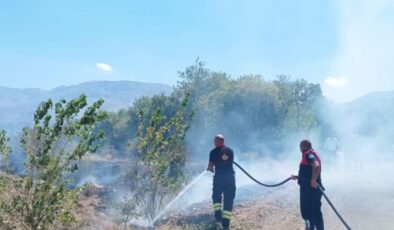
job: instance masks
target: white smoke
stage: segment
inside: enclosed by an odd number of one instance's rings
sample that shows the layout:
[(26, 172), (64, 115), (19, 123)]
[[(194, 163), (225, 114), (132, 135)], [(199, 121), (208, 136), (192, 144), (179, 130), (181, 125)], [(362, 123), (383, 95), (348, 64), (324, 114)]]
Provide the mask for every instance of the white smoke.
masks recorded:
[[(348, 84), (342, 84), (343, 80), (337, 79), (331, 79), (328, 84), (323, 84), (323, 89), (326, 96), (336, 101), (349, 101), (356, 98), (371, 92), (385, 90), (393, 90), (394, 80), (394, 65), (391, 63), (394, 58), (394, 29), (394, 2), (389, 0), (338, 1), (339, 13), (339, 49), (332, 66), (331, 75), (336, 76), (345, 76), (347, 80)], [(334, 85), (342, 87), (330, 87)]]

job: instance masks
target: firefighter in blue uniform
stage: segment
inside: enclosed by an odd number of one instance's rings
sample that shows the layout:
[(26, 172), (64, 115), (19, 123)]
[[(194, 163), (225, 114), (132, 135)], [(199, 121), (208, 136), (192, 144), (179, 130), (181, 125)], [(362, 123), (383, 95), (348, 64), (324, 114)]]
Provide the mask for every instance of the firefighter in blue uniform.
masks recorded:
[[(236, 190), (235, 179), (235, 173), (233, 167), (234, 155), (233, 150), (228, 147), (224, 145), (224, 139), (223, 135), (219, 134), (215, 136), (214, 141), (215, 147), (210, 153), (208, 168), (208, 171), (214, 172), (213, 185), (213, 192), (212, 196), (213, 202), (213, 207), (216, 221), (221, 222), (223, 229), (229, 229), (230, 222), (232, 215), (233, 201), (235, 197)], [(223, 210), (222, 207), (222, 195), (223, 197)]]
[(298, 177), (295, 176), (293, 179), (298, 179), (298, 183), (300, 187), (300, 203), (301, 215), (305, 222), (305, 226), (306, 230), (324, 230), (324, 225), (323, 216), (321, 210), (321, 204), (322, 192), (318, 188), (319, 185), (322, 189), (323, 187), (321, 179), (321, 162), (319, 157), (315, 151), (312, 147), (312, 143), (308, 140), (304, 140), (300, 142), (300, 150), (302, 154), (302, 159), (300, 164)]

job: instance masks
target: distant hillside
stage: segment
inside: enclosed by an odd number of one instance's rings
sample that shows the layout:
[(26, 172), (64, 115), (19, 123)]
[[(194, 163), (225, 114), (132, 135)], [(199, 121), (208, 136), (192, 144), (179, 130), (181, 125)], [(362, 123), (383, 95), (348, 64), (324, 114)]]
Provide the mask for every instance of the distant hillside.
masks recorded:
[(378, 137), (385, 141), (389, 141), (384, 143), (386, 145), (390, 145), (394, 144), (392, 140), (394, 133), (394, 91), (388, 91), (384, 92), (375, 92), (359, 98), (351, 102), (341, 104), (335, 111), (337, 118), (337, 125), (339, 125), (340, 129), (343, 133), (359, 136), (369, 137), (373, 139)]
[(50, 98), (56, 101), (62, 98), (70, 99), (78, 96), (83, 93), (88, 96), (89, 101), (95, 101), (101, 98), (105, 99), (104, 109), (111, 111), (115, 111), (121, 108), (130, 106), (134, 100), (142, 96), (150, 96), (163, 93), (168, 94), (172, 90), (170, 86), (162, 84), (134, 82), (130, 81), (96, 81), (92, 82), (88, 82), (77, 85), (57, 87), (51, 90), (31, 89), (17, 89), (4, 87), (0, 87), (0, 129), (6, 129), (12, 132), (19, 131), (20, 128), (32, 122), (34, 111), (41, 101), (46, 100)]
[(394, 108), (394, 91), (386, 91), (382, 92), (376, 92), (368, 94), (348, 103), (344, 103), (343, 106), (347, 107), (348, 109), (365, 111), (369, 109), (376, 110), (385, 110)]

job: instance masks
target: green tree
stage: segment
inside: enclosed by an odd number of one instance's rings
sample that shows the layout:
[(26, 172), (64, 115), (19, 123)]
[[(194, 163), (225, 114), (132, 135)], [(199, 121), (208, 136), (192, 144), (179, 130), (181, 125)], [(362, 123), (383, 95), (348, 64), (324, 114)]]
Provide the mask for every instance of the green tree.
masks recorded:
[(122, 109), (115, 113), (110, 113), (109, 118), (100, 125), (106, 132), (106, 138), (105, 143), (108, 148), (115, 150), (116, 157), (123, 158), (128, 158), (134, 154), (128, 147), (129, 140), (135, 138), (137, 134), (137, 130), (140, 122), (138, 118), (141, 112), (143, 113), (142, 122), (147, 125), (150, 121), (150, 118), (156, 113), (157, 109), (160, 109), (161, 114), (166, 117), (173, 117), (177, 111), (180, 103), (179, 98), (174, 96), (158, 95), (150, 97), (142, 97), (136, 100), (130, 108)]
[(278, 128), (282, 130), (282, 133), (296, 132), (303, 131), (307, 131), (317, 127), (319, 122), (317, 108), (318, 104), (323, 98), (321, 89), (319, 84), (308, 83), (308, 81), (302, 80), (291, 81), (289, 77), (285, 76), (279, 76), (277, 80), (274, 83), (277, 89), (275, 96), (276, 111), (281, 120), (281, 124)]
[[(108, 126), (109, 143), (121, 157), (135, 154), (135, 151), (131, 151), (125, 148), (128, 138), (137, 136), (138, 118), (141, 109), (144, 114), (144, 124), (148, 124), (158, 108), (163, 116), (172, 117), (176, 112), (179, 104), (178, 99), (183, 97), (186, 91), (190, 93), (189, 102), (185, 112), (196, 111), (185, 141), (195, 153), (208, 152), (211, 145), (212, 137), (217, 131), (226, 134), (226, 141), (236, 146), (242, 152), (250, 151), (269, 152), (282, 152), (289, 136), (318, 130), (322, 124), (321, 116), (318, 111), (322, 111), (319, 103), (324, 99), (319, 85), (311, 83), (301, 79), (292, 79), (288, 76), (282, 75), (274, 80), (268, 80), (259, 75), (251, 74), (232, 79), (228, 74), (211, 70), (206, 67), (204, 63), (197, 59), (194, 64), (179, 73), (179, 80), (170, 97), (162, 95), (151, 97), (143, 97), (137, 100), (130, 109), (117, 112)], [(192, 154), (195, 156), (201, 156), (201, 154)], [(194, 161), (202, 158), (196, 157)]]
[(145, 114), (141, 111), (139, 117), (139, 121), (136, 140), (132, 144), (137, 153), (132, 165), (129, 170), (126, 177), (131, 189), (131, 193), (126, 198), (124, 202), (121, 206), (122, 215), (126, 217), (123, 221), (126, 223), (132, 217), (137, 217), (141, 216), (152, 221), (157, 213), (163, 208), (163, 205), (171, 199), (185, 182), (184, 166), (186, 161), (187, 156), (183, 141), (194, 113), (184, 113), (188, 102), (188, 94), (180, 105), (175, 114), (170, 117), (165, 116), (159, 108), (150, 117), (149, 122), (146, 122)]
[[(16, 177), (4, 188), (9, 194), (9, 199), (0, 201), (2, 227), (33, 230), (55, 228), (76, 222), (75, 210), (79, 196), (80, 188), (70, 189), (70, 181), (64, 179), (66, 175), (78, 169), (78, 162), (85, 154), (95, 152), (99, 146), (95, 143), (103, 137), (103, 132), (95, 130), (95, 124), (105, 119), (108, 115), (100, 109), (104, 101), (100, 100), (87, 107), (87, 99), (84, 95), (69, 101), (61, 100), (55, 104), (50, 100), (41, 103), (34, 114), (34, 128), (24, 128), (21, 143), (24, 151), (27, 156), (27, 160), (25, 164), (26, 174), (21, 177)], [(60, 225), (55, 227), (56, 223)]]

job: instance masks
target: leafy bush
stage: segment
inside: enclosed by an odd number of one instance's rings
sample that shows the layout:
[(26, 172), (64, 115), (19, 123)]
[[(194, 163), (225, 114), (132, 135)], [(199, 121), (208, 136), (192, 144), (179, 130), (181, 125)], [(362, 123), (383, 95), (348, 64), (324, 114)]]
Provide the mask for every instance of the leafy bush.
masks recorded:
[(104, 101), (100, 100), (87, 107), (87, 100), (85, 94), (71, 101), (61, 100), (55, 104), (50, 100), (41, 103), (34, 114), (34, 128), (24, 128), (21, 142), (24, 151), (27, 156), (27, 160), (25, 164), (26, 174), (22, 176), (14, 177), (6, 182), (3, 187), (4, 195), (0, 201), (0, 224), (3, 229), (50, 229), (57, 223), (61, 223), (61, 226), (75, 223), (77, 219), (74, 213), (81, 188), (70, 189), (70, 181), (64, 179), (67, 174), (78, 169), (78, 161), (85, 155), (96, 151), (99, 146), (94, 143), (103, 138), (103, 132), (94, 132), (95, 124), (106, 118), (106, 113), (99, 110)]

